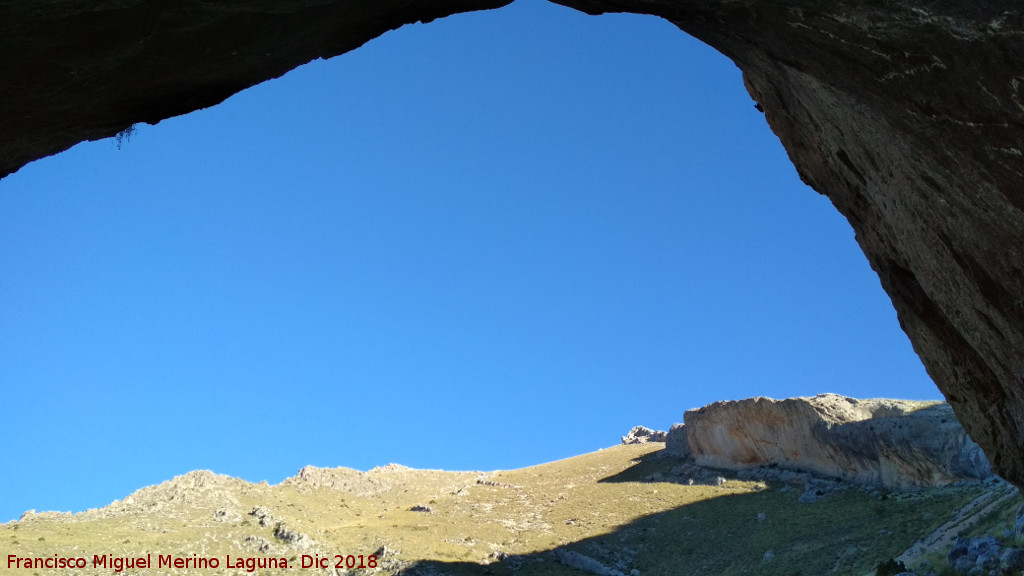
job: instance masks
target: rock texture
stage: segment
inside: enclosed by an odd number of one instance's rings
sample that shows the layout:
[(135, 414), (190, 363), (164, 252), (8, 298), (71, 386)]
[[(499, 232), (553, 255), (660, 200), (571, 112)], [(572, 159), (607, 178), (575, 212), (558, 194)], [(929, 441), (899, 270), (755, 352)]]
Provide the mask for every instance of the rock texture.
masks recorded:
[(858, 240), (898, 312), (900, 322), (931, 375), (970, 434), (983, 447), (1001, 476), (1024, 487), (1024, 17), (1015, 2), (834, 1), (752, 2), (682, 0), (558, 0), (589, 13), (635, 11), (659, 15), (730, 56), (743, 71), (748, 90), (783, 143), (803, 180), (830, 199), (852, 224)]
[(685, 424), (681, 423), (676, 423), (671, 428), (667, 434), (666, 439), (666, 444), (665, 448), (667, 452), (686, 458), (690, 457), (691, 453), (686, 435)]
[(198, 0), (162, 1), (129, 0), (82, 2), (68, 0), (45, 0), (41, 2), (0, 2), (0, 178), (31, 161), (66, 149), (79, 142), (110, 137), (140, 122), (152, 123), (219, 103), (233, 94), (313, 60), (339, 55), (404, 24), (429, 21), (459, 12), (500, 7), (512, 0), (233, 0), (210, 2)]
[(635, 426), (624, 436), (620, 439), (622, 444), (644, 444), (650, 442), (665, 442), (668, 434), (664, 431), (658, 431), (642, 426)]
[[(984, 448), (1000, 475), (1024, 487), (1024, 17), (1015, 1), (856, 0), (739, 2), (732, 0), (558, 0), (587, 13), (632, 12), (660, 15), (729, 56), (743, 70), (746, 86), (789, 153), (803, 180), (830, 199), (855, 227), (857, 239), (893, 301), (901, 322), (928, 370), (971, 435)], [(48, 0), (0, 3), (0, 176), (81, 141), (109, 137), (139, 122), (151, 122), (217, 103), (231, 94), (318, 57), (330, 57), (352, 49), (389, 29), (462, 11), (503, 6), (510, 0), (301, 0), (285, 3), (257, 0), (153, 2)]]
[(944, 403), (881, 399), (859, 400), (829, 393), (814, 397), (779, 400), (760, 398), (715, 403), (685, 413), (685, 426), (674, 426), (669, 434), (668, 449), (702, 466), (735, 470), (769, 466), (790, 470), (805, 471), (866, 485), (878, 485), (897, 488), (916, 488), (941, 486), (964, 480), (980, 480), (991, 476), (990, 465), (978, 445), (969, 438), (955, 418), (949, 405)]

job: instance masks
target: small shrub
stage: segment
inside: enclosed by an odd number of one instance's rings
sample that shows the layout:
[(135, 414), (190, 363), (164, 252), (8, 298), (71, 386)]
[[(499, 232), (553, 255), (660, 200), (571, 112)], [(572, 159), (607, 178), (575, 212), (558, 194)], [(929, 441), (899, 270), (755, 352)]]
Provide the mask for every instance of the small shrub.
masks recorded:
[(903, 562), (897, 562), (891, 558), (885, 562), (878, 564), (875, 572), (876, 576), (895, 576), (901, 573), (909, 571)]

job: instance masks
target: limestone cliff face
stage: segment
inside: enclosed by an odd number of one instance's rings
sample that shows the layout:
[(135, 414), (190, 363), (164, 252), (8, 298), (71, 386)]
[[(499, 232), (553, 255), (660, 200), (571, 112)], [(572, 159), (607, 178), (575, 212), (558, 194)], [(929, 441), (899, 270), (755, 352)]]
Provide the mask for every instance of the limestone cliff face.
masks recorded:
[[(632, 12), (659, 15), (726, 54), (743, 70), (747, 89), (761, 107), (804, 181), (826, 196), (847, 217), (922, 360), (969, 433), (983, 447), (999, 474), (1024, 488), (1024, 16), (1015, 0), (833, 0), (747, 1), (725, 0), (558, 0), (587, 13)], [(234, 0), (222, 2), (129, 0), (85, 2), (49, 0), (0, 3), (0, 175), (81, 141), (109, 137), (137, 122), (151, 122), (215, 104), (233, 93), (316, 58), (338, 55), (406, 22), (426, 21), (460, 11), (500, 7), (511, 0)]]
[(946, 403), (881, 399), (861, 400), (825, 393), (816, 397), (779, 400), (761, 398), (715, 403), (685, 413), (685, 426), (677, 426), (670, 432), (667, 447), (678, 454), (690, 455), (697, 465), (736, 470), (768, 465), (793, 470), (805, 471), (858, 483), (903, 488), (940, 486), (963, 480), (977, 480), (991, 476), (991, 468), (979, 446), (968, 437)]

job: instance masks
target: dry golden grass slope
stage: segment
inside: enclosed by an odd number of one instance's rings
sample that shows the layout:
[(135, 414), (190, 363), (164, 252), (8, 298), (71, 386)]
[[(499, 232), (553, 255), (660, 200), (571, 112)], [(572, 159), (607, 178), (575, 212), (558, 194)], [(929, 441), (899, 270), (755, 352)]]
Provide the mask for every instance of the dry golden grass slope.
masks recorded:
[[(592, 573), (656, 575), (864, 575), (879, 562), (898, 554), (943, 523), (955, 511), (984, 491), (981, 487), (950, 488), (916, 493), (886, 493), (852, 489), (829, 494), (816, 502), (798, 503), (799, 489), (731, 480), (720, 486), (644, 480), (657, 472), (667, 479), (679, 461), (659, 451), (663, 444), (621, 446), (525, 469), (485, 473), (417, 470), (391, 465), (369, 471), (308, 468), (279, 485), (254, 484), (204, 471), (193, 472), (156, 486), (145, 488), (107, 507), (72, 515), (57, 513), (27, 514), (21, 521), (0, 526), (1, 574), (292, 574), (587, 574), (566, 564), (589, 567)], [(55, 562), (67, 557), (85, 568), (23, 568), (25, 562)], [(147, 565), (116, 571), (119, 558), (149, 558)], [(303, 557), (326, 561), (328, 568), (302, 567)], [(345, 563), (369, 565), (371, 555), (377, 556), (376, 568), (345, 568)], [(160, 566), (166, 557), (185, 566)], [(106, 567), (94, 565), (97, 556), (107, 558)]]

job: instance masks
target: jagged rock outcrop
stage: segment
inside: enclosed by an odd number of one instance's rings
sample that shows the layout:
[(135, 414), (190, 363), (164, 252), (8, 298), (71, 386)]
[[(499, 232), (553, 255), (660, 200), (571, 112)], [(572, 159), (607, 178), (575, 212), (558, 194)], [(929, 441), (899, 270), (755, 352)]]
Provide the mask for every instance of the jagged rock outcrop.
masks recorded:
[(388, 478), (342, 467), (336, 468), (321, 468), (313, 466), (306, 466), (299, 470), (296, 476), (285, 480), (286, 484), (316, 488), (329, 488), (363, 496), (383, 493), (393, 488), (394, 483)]
[[(838, 0), (831, 2), (739, 2), (720, 0), (557, 0), (587, 13), (634, 12), (661, 16), (729, 56), (743, 71), (747, 88), (788, 151), (803, 180), (828, 197), (849, 220), (915, 348), (969, 433), (986, 451), (1000, 475), (1024, 487), (1024, 17), (1015, 1)], [(109, 137), (137, 122), (152, 122), (218, 103), (231, 94), (319, 57), (335, 56), (401, 24), (433, 19), (460, 11), (500, 7), (510, 0), (300, 0), (284, 3), (265, 0), (153, 2), (130, 0), (86, 3), (54, 0), (0, 3), (0, 176), (81, 141)]]
[(307, 550), (317, 545), (317, 542), (306, 534), (297, 531), (286, 527), (283, 523), (279, 523), (274, 528), (273, 533), (276, 538), (289, 547), (301, 550)]
[(635, 426), (624, 436), (621, 439), (622, 444), (644, 444), (650, 442), (666, 442), (667, 434), (665, 431), (655, 430), (642, 426)]
[(676, 423), (670, 429), (666, 436), (666, 451), (681, 457), (687, 458), (691, 456), (689, 445), (686, 435), (685, 424), (681, 423)]
[(674, 426), (669, 434), (667, 449), (702, 466), (735, 470), (768, 467), (810, 472), (860, 484), (904, 488), (941, 486), (964, 480), (980, 480), (991, 476), (991, 468), (980, 447), (970, 439), (955, 418), (949, 405), (945, 403), (882, 399), (860, 400), (832, 394), (824, 394), (813, 397), (778, 400), (762, 398), (720, 402), (686, 412), (684, 426)]

